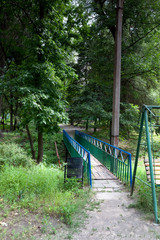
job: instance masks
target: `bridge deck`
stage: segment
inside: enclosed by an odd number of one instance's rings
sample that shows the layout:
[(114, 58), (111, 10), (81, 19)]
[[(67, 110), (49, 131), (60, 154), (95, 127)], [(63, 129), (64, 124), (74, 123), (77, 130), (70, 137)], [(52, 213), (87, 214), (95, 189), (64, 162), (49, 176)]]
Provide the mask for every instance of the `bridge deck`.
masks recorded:
[(119, 179), (115, 176), (102, 164), (92, 155), (91, 154), (91, 159), (92, 175), (92, 179), (97, 180), (116, 180)]

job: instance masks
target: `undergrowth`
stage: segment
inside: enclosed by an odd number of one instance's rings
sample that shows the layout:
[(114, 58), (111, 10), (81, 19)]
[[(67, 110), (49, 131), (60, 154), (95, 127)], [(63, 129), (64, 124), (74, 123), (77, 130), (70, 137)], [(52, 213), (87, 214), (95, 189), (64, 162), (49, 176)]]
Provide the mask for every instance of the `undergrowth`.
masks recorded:
[[(147, 181), (147, 177), (146, 172), (143, 161), (140, 161), (138, 166), (137, 168), (137, 172), (136, 176), (146, 183), (146, 184), (145, 184), (138, 179), (136, 179), (135, 184), (134, 193), (133, 193), (135, 201), (136, 202), (129, 207), (132, 207), (137, 208), (141, 210), (147, 214), (154, 213), (153, 202), (152, 196), (152, 192), (151, 183)], [(156, 185), (156, 194), (157, 200), (158, 214), (160, 217), (160, 187), (157, 187)], [(147, 183), (149, 185), (146, 185)]]
[[(65, 150), (63, 142), (63, 136), (62, 132), (58, 132), (60, 133), (53, 133), (55, 134), (48, 133), (44, 133), (43, 138), (44, 146), (44, 150), (43, 161), (47, 163), (48, 164), (57, 164), (58, 162), (55, 146), (55, 142), (57, 143), (58, 153), (60, 157), (62, 164), (65, 158)], [(27, 134), (25, 130), (24, 129), (20, 131), (19, 131), (3, 133), (3, 137), (0, 141), (5, 144), (5, 142), (8, 146), (9, 149), (10, 147), (10, 143), (15, 144), (15, 148), (24, 149), (26, 156), (31, 158), (31, 151), (29, 142)], [(34, 128), (31, 128), (33, 143), (36, 154), (37, 155), (38, 144), (37, 133)], [(13, 152), (14, 154), (14, 150), (13, 148)]]
[[(135, 206), (140, 209), (146, 212), (151, 212), (153, 211), (152, 194), (151, 189), (150, 187), (146, 185), (142, 182), (140, 180), (136, 179), (135, 188), (136, 200)], [(137, 169), (137, 174), (136, 176), (148, 184), (145, 169), (142, 162), (142, 164), (139, 165)]]
[[(88, 188), (83, 188), (82, 190), (80, 183), (73, 179), (64, 184), (64, 174), (63, 163), (61, 168), (57, 166), (57, 158), (54, 147), (54, 142), (56, 141), (59, 148), (61, 147), (62, 154), (61, 155), (61, 161), (64, 161), (63, 155), (65, 152), (62, 143), (62, 134), (60, 133), (54, 135), (48, 134), (50, 135), (44, 134), (44, 140), (45, 146), (43, 163), (38, 165), (32, 160), (29, 153), (28, 140), (25, 131), (20, 134), (19, 132), (11, 133), (4, 133), (4, 137), (1, 139), (0, 150), (0, 208), (3, 209), (7, 207), (10, 210), (23, 209), (27, 209), (30, 211), (57, 217), (66, 223), (72, 225), (75, 214), (82, 212), (84, 210), (84, 206), (90, 201), (90, 192)], [(36, 140), (36, 136), (33, 132), (33, 139)]]
[(41, 165), (33, 166), (30, 168), (18, 167), (10, 166), (6, 165), (0, 175), (0, 187), (1, 204), (7, 204), (12, 205), (12, 208), (25, 208), (29, 209), (33, 211), (39, 211), (46, 214), (58, 216), (68, 224), (72, 224), (72, 219), (73, 215), (87, 203), (88, 194), (89, 194), (88, 190), (81, 189), (78, 182), (75, 181), (70, 184), (64, 184), (63, 171), (56, 167), (46, 166), (43, 164), (39, 164)]
[(29, 167), (34, 164), (34, 162), (31, 158), (27, 156), (26, 152), (21, 147), (20, 148), (18, 144), (14, 143), (6, 144), (8, 143), (1, 143), (0, 146), (0, 168), (3, 168), (4, 165), (9, 164), (7, 165)]

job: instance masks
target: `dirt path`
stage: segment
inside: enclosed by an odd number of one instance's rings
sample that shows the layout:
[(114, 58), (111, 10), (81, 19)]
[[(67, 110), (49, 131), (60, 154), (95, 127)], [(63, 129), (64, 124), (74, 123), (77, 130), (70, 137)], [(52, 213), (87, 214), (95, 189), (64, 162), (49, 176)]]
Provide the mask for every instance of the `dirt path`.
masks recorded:
[(61, 123), (60, 128), (65, 130), (70, 136), (74, 138), (74, 136), (75, 130), (79, 130), (80, 131), (85, 129), (83, 128), (78, 127), (71, 125), (62, 124)]
[[(79, 229), (77, 233), (73, 234), (71, 239), (76, 240), (118, 240), (122, 239), (127, 240), (138, 240), (142, 239), (147, 240), (153, 240), (160, 239), (160, 225), (154, 224), (153, 220), (153, 216), (149, 216), (145, 214), (134, 208), (130, 208), (131, 204), (135, 203), (136, 199), (131, 198), (129, 193), (124, 186), (119, 180), (93, 180), (93, 190), (95, 193), (95, 198), (101, 202), (98, 210), (90, 211), (88, 213), (89, 217), (85, 224), (83, 228)], [(65, 128), (67, 132), (73, 136), (73, 132), (75, 129), (75, 127), (69, 127)]]
[(98, 211), (89, 212), (89, 218), (85, 225), (85, 228), (81, 229), (78, 233), (73, 236), (73, 240), (78, 240), (82, 239), (87, 240), (118, 240), (122, 239), (129, 240), (137, 240), (142, 239), (146, 240), (156, 239), (160, 239), (160, 226), (153, 223), (152, 220), (148, 220), (146, 215), (133, 208), (128, 208), (133, 202), (125, 188), (119, 181), (109, 180), (95, 180), (93, 185), (93, 189), (96, 193), (95, 198), (101, 201), (100, 207)]

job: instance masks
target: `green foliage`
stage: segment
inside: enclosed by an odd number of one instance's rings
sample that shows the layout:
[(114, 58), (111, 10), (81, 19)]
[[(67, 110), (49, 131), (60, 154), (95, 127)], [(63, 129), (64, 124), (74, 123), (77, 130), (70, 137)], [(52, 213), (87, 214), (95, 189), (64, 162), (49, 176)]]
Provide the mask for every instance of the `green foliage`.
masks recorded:
[(36, 126), (41, 128), (43, 130), (50, 131), (54, 131), (56, 127), (57, 129), (57, 124), (58, 122), (62, 122), (66, 119), (65, 108), (65, 101), (62, 100), (62, 91), (63, 89), (61, 80), (55, 75), (55, 71), (54, 70), (50, 63), (50, 65), (45, 63), (46, 64), (39, 64), (35, 66), (32, 66), (32, 68), (36, 67), (36, 71), (32, 69), (33, 71), (33, 75), (34, 79), (36, 74), (40, 75), (42, 79), (41, 78), (42, 83), (40, 88), (38, 89), (34, 88), (33, 86), (29, 88), (23, 89), (26, 94), (21, 98), (22, 108), (21, 115), (23, 124), (27, 124), (32, 120), (35, 122)]
[(1, 143), (0, 146), (0, 168), (4, 167), (5, 165), (16, 166), (31, 167), (34, 163), (34, 161), (30, 158), (27, 155), (25, 151), (21, 148), (20, 148), (18, 144), (12, 143), (9, 144), (5, 143)]
[[(121, 101), (139, 106), (145, 103), (150, 104), (157, 101), (158, 97), (159, 81), (159, 46), (158, 42), (159, 36), (159, 25), (158, 21), (159, 17), (159, 6), (157, 1), (136, 1), (130, 0), (125, 2), (123, 12), (123, 25), (122, 48), (122, 73), (121, 96)], [(78, 1), (79, 7), (79, 11), (84, 11), (80, 18), (83, 19), (83, 24), (80, 25), (79, 30), (82, 37), (77, 42), (77, 50), (79, 58), (75, 67), (79, 76), (79, 80), (78, 84), (81, 85), (81, 89), (87, 84), (91, 82), (98, 83), (99, 84), (108, 90), (105, 94), (106, 98), (111, 99), (112, 97), (113, 78), (114, 60), (114, 43), (115, 37), (116, 13), (115, 9), (116, 1), (98, 1)], [(85, 28), (87, 24), (89, 28)]]
[(42, 140), (43, 132), (52, 132), (57, 131), (58, 125), (67, 119), (66, 111), (65, 92), (66, 87), (71, 80), (76, 77), (74, 70), (70, 67), (69, 47), (68, 24), (65, 20), (66, 17), (72, 10), (69, 0), (64, 2), (54, 1), (32, 1), (30, 0), (26, 2), (20, 1), (13, 2), (11, 1), (0, 3), (1, 9), (0, 19), (1, 21), (1, 38), (0, 47), (2, 51), (2, 57), (3, 61), (0, 79), (0, 92), (3, 98), (7, 101), (11, 117), (11, 130), (13, 130), (13, 117), (15, 121), (19, 120), (23, 126), (33, 121), (36, 126), (39, 138), (38, 145), (38, 157), (37, 162), (41, 162), (43, 157), (43, 142)]
[(48, 134), (44, 135), (44, 154), (46, 157), (45, 163), (46, 162), (48, 164), (58, 164), (58, 161), (55, 146), (55, 141), (57, 144), (57, 146), (60, 159), (60, 163), (61, 161), (62, 165), (65, 160), (65, 147), (63, 141), (63, 134), (61, 133), (56, 133), (54, 134)]
[[(43, 139), (44, 143), (44, 162), (48, 164), (58, 164), (58, 161), (55, 148), (55, 141), (57, 144), (58, 152), (59, 154), (61, 163), (63, 163), (63, 162), (65, 158), (65, 148), (63, 142), (63, 134), (60, 132), (52, 134), (53, 133), (44, 133)], [(26, 157), (29, 156), (31, 157), (31, 154), (30, 145), (28, 141), (28, 137), (26, 131), (20, 129), (20, 131), (17, 131), (13, 133), (4, 133), (3, 141), (3, 145), (7, 147), (7, 149), (11, 149), (10, 145), (12, 146), (12, 144), (15, 145), (15, 150), (12, 149), (12, 150), (8, 152), (13, 152), (13, 156), (15, 155), (16, 157), (16, 149), (18, 149), (23, 152)], [(37, 147), (37, 135), (35, 131), (35, 127), (33, 124), (29, 126), (31, 131), (34, 147), (36, 149)], [(0, 157), (4, 159), (4, 156)]]
[[(43, 161), (48, 164), (58, 164), (58, 161), (55, 146), (55, 141), (57, 144), (58, 152), (59, 154), (61, 163), (63, 163), (63, 162), (65, 158), (65, 148), (63, 142), (63, 134), (61, 133), (53, 133), (55, 134), (48, 133), (44, 133), (43, 139), (44, 143), (44, 154)], [(30, 146), (27, 140), (23, 146), (29, 155), (30, 155)], [(34, 142), (34, 147), (36, 150), (37, 146), (37, 138), (36, 134), (33, 134)], [(24, 133), (23, 138), (20, 139), (20, 143), (21, 141), (22, 143), (23, 139), (26, 139), (26, 133)]]
[[(17, 201), (16, 197), (18, 197), (18, 193), (23, 190), (23, 195), (27, 194), (32, 199), (33, 196), (38, 196), (43, 195), (45, 196), (53, 191), (53, 188), (55, 191), (55, 183), (56, 179), (59, 175), (59, 171), (55, 169), (48, 168), (42, 165), (40, 166), (35, 166), (29, 169), (22, 167), (20, 167), (6, 166), (3, 170), (1, 174), (1, 179), (2, 189), (1, 194), (3, 193), (8, 200), (13, 201)], [(3, 180), (6, 179), (6, 182)]]
[[(138, 208), (142, 210), (146, 213), (154, 212), (153, 211), (153, 205), (152, 192), (152, 188), (146, 185), (142, 182), (137, 179), (136, 181), (135, 188), (136, 199), (134, 204), (131, 206)], [(143, 161), (142, 163), (141, 161), (137, 169), (137, 177), (141, 179), (145, 182), (150, 185), (150, 184), (147, 180), (146, 172)], [(156, 187), (156, 195), (157, 199), (158, 213), (160, 216), (160, 203), (159, 199), (160, 193), (160, 189), (157, 185)]]
[[(108, 117), (106, 110), (106, 101), (104, 98), (103, 94), (104, 92), (102, 88), (97, 84), (98, 85), (93, 84), (89, 84), (85, 86), (82, 91), (77, 94), (72, 100), (69, 110), (69, 115), (72, 120), (78, 122), (83, 121), (85, 120), (88, 125), (92, 123), (92, 126), (96, 128), (97, 127), (105, 120), (109, 118)], [(97, 119), (99, 119), (99, 122), (97, 122)]]
[[(135, 182), (138, 183), (134, 186), (136, 186), (137, 197), (136, 206), (137, 207), (147, 212), (152, 212), (153, 210), (152, 193), (152, 192), (151, 188), (138, 180)], [(137, 172), (137, 176), (145, 182), (147, 182), (147, 178), (145, 169), (143, 163), (143, 161), (139, 167), (138, 166)]]
[(130, 132), (137, 131), (139, 130), (139, 122), (138, 124), (140, 114), (139, 109), (137, 105), (121, 103), (120, 108), (121, 108), (120, 123), (120, 132), (121, 136), (127, 136), (129, 138), (130, 136)]
[(71, 224), (73, 216), (87, 203), (88, 194), (88, 190), (79, 189), (79, 185), (74, 181), (74, 189), (72, 185), (64, 186), (64, 176), (63, 171), (57, 168), (52, 167), (48, 167), (42, 164), (37, 166), (34, 166), (29, 169), (22, 167), (5, 166), (3, 170), (0, 175), (0, 183), (1, 187), (0, 191), (0, 195), (6, 203), (12, 203), (12, 206), (16, 208), (19, 207), (31, 209), (33, 211), (40, 210), (40, 212), (49, 214), (50, 215), (56, 214), (57, 215), (68, 224)]

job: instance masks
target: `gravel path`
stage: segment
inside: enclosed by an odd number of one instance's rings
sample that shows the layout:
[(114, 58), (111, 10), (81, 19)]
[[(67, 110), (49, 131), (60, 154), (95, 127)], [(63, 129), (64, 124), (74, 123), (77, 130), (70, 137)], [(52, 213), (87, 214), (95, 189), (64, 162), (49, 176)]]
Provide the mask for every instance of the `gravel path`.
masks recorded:
[[(127, 240), (153, 240), (160, 239), (160, 225), (154, 224), (153, 220), (153, 216), (149, 216), (134, 208), (130, 208), (131, 204), (135, 203), (136, 199), (131, 198), (129, 193), (126, 189), (124, 185), (118, 180), (93, 180), (93, 190), (95, 193), (95, 198), (101, 202), (98, 211), (96, 208), (93, 212), (88, 211), (89, 218), (85, 221), (85, 226), (72, 236), (72, 240), (118, 240), (122, 239)], [(73, 136), (75, 129), (79, 129), (75, 127), (67, 126), (68, 127), (63, 126), (68, 133)]]

